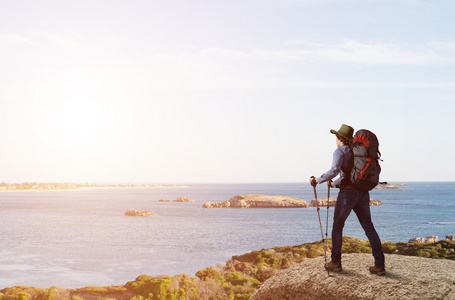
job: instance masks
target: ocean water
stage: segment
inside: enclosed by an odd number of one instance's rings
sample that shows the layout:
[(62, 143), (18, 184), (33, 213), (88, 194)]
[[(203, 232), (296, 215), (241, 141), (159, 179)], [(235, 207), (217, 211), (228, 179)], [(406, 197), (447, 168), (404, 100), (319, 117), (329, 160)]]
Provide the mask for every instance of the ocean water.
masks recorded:
[[(53, 286), (72, 288), (87, 286), (122, 285), (142, 274), (157, 275), (173, 275), (185, 273), (193, 276), (198, 270), (224, 262), (234, 255), (276, 246), (295, 245), (322, 239), (316, 208), (270, 209), (203, 209), (202, 204), (208, 201), (214, 202), (226, 200), (234, 196), (253, 193), (296, 197), (310, 202), (313, 197), (313, 189), (306, 184), (292, 183), (270, 184), (190, 184), (185, 187), (105, 189), (68, 191), (16, 192), (0, 192), (0, 288), (21, 285), (46, 288)], [(436, 235), (441, 239), (450, 234), (455, 234), (455, 182), (437, 183), (411, 182), (397, 190), (374, 190), (370, 192), (370, 197), (382, 200), (383, 205), (371, 207), (373, 222), (382, 240), (395, 242), (406, 241), (413, 237)], [(346, 223), (343, 235), (366, 238), (353, 212)], [(123, 212), (131, 209), (148, 210), (158, 215), (146, 217), (126, 217)], [(182, 203), (172, 202), (179, 196), (191, 197), (196, 202)], [(317, 188), (319, 198), (327, 197), (327, 189), (323, 184)], [(325, 225), (327, 209), (321, 208), (322, 221)], [(329, 237), (333, 213), (333, 208), (329, 209)], [(336, 196), (338, 190), (332, 189), (331, 196)], [(164, 197), (171, 202), (159, 202)]]

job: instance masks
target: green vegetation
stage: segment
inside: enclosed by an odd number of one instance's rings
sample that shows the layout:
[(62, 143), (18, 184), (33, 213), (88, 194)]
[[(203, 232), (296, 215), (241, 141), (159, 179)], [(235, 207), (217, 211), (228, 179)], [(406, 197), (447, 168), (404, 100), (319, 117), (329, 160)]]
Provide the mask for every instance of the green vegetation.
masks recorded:
[[(61, 289), (53, 287), (46, 289), (41, 289), (30, 287), (14, 287), (0, 290), (0, 300), (43, 300), (60, 299), (83, 300), (95, 299), (100, 300), (114, 300), (118, 299), (131, 300), (194, 300), (198, 299), (211, 300), (247, 300), (266, 280), (284, 269), (308, 259), (324, 255), (324, 251), (322, 241), (293, 246), (277, 247), (256, 251), (233, 257), (223, 266), (211, 267), (198, 271), (193, 278), (186, 274), (172, 276), (159, 276), (141, 275), (123, 286), (101, 287), (87, 287), (79, 289)], [(399, 243), (383, 242), (384, 253), (389, 253), (441, 259), (448, 259), (455, 260), (455, 241), (444, 240), (434, 243)], [(371, 253), (371, 249), (367, 240), (350, 237), (343, 237), (343, 253)]]
[(440, 259), (446, 259), (455, 260), (455, 241), (442, 240), (435, 243), (396, 243), (396, 251), (400, 254), (405, 255), (422, 257)]

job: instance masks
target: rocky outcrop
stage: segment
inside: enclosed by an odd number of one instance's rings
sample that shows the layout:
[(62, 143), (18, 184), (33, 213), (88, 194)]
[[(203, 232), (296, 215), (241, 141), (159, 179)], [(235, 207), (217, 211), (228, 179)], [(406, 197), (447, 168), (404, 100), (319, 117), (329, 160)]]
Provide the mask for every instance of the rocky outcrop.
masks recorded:
[(382, 201), (380, 200), (375, 199), (371, 198), (370, 199), (370, 206), (379, 205), (383, 204), (382, 203)]
[(426, 242), (429, 243), (433, 243), (438, 242), (438, 236), (427, 236), (426, 238)]
[[(430, 243), (434, 243), (438, 242), (438, 236), (427, 236), (426, 239), (418, 237), (411, 238), (408, 242), (411, 243), (425, 243), (423, 242)], [(449, 241), (455, 241), (455, 235), (446, 235), (446, 237), (445, 239)]]
[(249, 300), (265, 300), (288, 299), (296, 300), (311, 299), (342, 299), (365, 299), (455, 299), (455, 261), (433, 259), (409, 256), (386, 254), (386, 276), (378, 276), (369, 273), (368, 266), (372, 265), (373, 257), (369, 254), (344, 254), (342, 259), (343, 271), (336, 273), (331, 272), (330, 277), (324, 267), (324, 257), (310, 259), (283, 271), (267, 280), (252, 296)]
[[(318, 204), (320, 208), (321, 207), (326, 207), (327, 205), (327, 198), (318, 198), (316, 203), (316, 199), (312, 199), (311, 204), (310, 202), (310, 207), (317, 207)], [(333, 207), (336, 205), (337, 197), (330, 197), (329, 200), (329, 207)]]
[(175, 200), (172, 202), (195, 202), (195, 200), (185, 197), (181, 196), (182, 197), (179, 197)]
[(150, 211), (145, 210), (143, 211), (139, 211), (135, 209), (127, 211), (125, 213), (126, 216), (149, 216), (151, 215)]
[(233, 197), (228, 200), (216, 203), (206, 202), (203, 206), (203, 208), (296, 208), (309, 207), (308, 203), (302, 199), (284, 196), (271, 196), (259, 194), (250, 194), (245, 196), (237, 196)]
[[(318, 198), (316, 204), (316, 200), (314, 199), (311, 201), (310, 206), (311, 207), (317, 207), (317, 205), (318, 203), (319, 207), (326, 207), (327, 205), (327, 198)], [(373, 205), (381, 205), (383, 201), (371, 198), (370, 199), (370, 206)], [(329, 202), (329, 207), (333, 207), (336, 205), (337, 197), (330, 197)]]
[(410, 239), (409, 239), (408, 243), (423, 243), (424, 241), (424, 239), (419, 237), (415, 237)]
[[(173, 202), (195, 202), (195, 200), (185, 197), (181, 196), (182, 197), (178, 197), (175, 201), (174, 199)], [(160, 202), (171, 202), (171, 200), (163, 198), (164, 199), (157, 200)]]
[(385, 183), (387, 184), (379, 184), (374, 188), (377, 189), (398, 189), (402, 186), (410, 186), (406, 184), (391, 183), (389, 184)]
[[(173, 202), (195, 202), (195, 200), (185, 197), (181, 196), (182, 197), (178, 197), (175, 201), (174, 199)], [(168, 199), (160, 199), (159, 202), (170, 202), (170, 200)]]

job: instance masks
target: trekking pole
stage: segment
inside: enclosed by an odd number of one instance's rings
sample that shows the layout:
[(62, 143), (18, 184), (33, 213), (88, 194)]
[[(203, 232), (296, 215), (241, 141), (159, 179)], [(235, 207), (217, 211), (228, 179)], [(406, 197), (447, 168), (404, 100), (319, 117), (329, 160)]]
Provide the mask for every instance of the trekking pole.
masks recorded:
[[(326, 268), (328, 272), (329, 277), (330, 276), (329, 269), (328, 271), (327, 255), (326, 246), (324, 241), (324, 237), (322, 225), (320, 214), (320, 208), (318, 202), (316, 188), (316, 182), (315, 182), (311, 184), (313, 187), (315, 198), (317, 209), (318, 216), (320, 227), (322, 240), (324, 249), (325, 263)], [(310, 177), (313, 178), (314, 178), (314, 176)]]
[[(325, 246), (327, 250), (328, 247), (328, 231), (329, 213), (330, 199), (330, 195), (331, 181), (329, 181), (328, 189), (327, 202), (327, 211), (326, 228), (326, 241)], [(327, 270), (330, 277), (329, 271), (328, 267)], [(327, 260), (326, 263), (327, 265)]]

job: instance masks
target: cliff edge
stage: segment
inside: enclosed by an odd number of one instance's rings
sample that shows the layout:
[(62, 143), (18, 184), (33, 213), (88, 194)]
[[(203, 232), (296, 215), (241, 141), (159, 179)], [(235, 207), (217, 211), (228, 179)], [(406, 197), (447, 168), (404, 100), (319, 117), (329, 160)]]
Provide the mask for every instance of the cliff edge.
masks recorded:
[(310, 259), (283, 271), (267, 280), (260, 289), (255, 291), (250, 300), (267, 300), (286, 299), (290, 300), (313, 299), (439, 299), (455, 299), (455, 261), (449, 260), (441, 260), (409, 256), (386, 254), (386, 275), (381, 277), (369, 273), (368, 267), (372, 265), (373, 259), (371, 254), (356, 254), (343, 254), (343, 271), (338, 273), (331, 272), (329, 277), (324, 267), (324, 257)]

